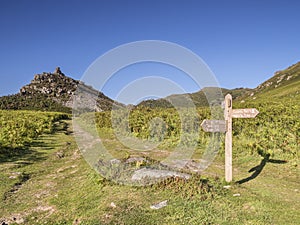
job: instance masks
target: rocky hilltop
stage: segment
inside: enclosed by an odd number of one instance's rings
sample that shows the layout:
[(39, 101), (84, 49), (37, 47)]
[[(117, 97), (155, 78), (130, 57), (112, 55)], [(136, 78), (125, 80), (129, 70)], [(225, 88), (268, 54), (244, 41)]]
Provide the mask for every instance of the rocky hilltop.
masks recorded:
[(79, 81), (73, 79), (66, 76), (61, 71), (58, 66), (53, 73), (44, 72), (41, 74), (36, 74), (30, 84), (23, 86), (20, 90), (20, 94), (23, 96), (31, 97), (35, 95), (40, 94), (44, 95), (48, 98), (50, 98), (55, 101), (62, 104), (64, 106), (71, 107), (72, 103), (72, 98), (71, 97), (74, 93), (79, 83)]
[(273, 89), (288, 85), (300, 79), (300, 62), (299, 62), (295, 64), (287, 68), (287, 69), (275, 72), (275, 74), (269, 79), (258, 86), (255, 91), (257, 92), (262, 91), (268, 90), (269, 89)]
[(97, 111), (101, 111), (110, 110), (114, 104), (122, 107), (123, 105), (114, 101), (103, 94), (103, 93), (96, 90), (80, 81), (71, 78), (62, 73), (60, 68), (58, 66), (53, 73), (48, 72), (44, 72), (40, 74), (36, 74), (31, 82), (20, 89), (20, 92), (14, 95), (5, 96), (0, 98), (0, 109), (25, 109), (49, 111), (56, 111), (71, 112), (74, 99), (84, 102), (84, 108)]

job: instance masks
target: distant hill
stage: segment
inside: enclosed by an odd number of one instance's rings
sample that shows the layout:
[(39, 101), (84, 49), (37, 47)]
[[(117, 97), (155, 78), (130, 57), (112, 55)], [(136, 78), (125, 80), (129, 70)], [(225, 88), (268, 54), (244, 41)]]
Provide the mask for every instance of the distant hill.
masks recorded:
[[(75, 97), (81, 99), (84, 104), (84, 108), (97, 111), (103, 111), (110, 110), (114, 104), (121, 107), (125, 105), (114, 101), (102, 93), (79, 81), (71, 78), (62, 73), (59, 67), (52, 73), (44, 73), (35, 75), (31, 83), (22, 87), (19, 93), (12, 95), (0, 97), (0, 109), (23, 109), (49, 111), (71, 112), (72, 108), (72, 99)], [(268, 101), (268, 99), (283, 99), (287, 98), (300, 99), (300, 62), (299, 62), (283, 70), (275, 72), (274, 76), (253, 89), (245, 88), (227, 89), (221, 88), (224, 97), (228, 92), (233, 96), (233, 100), (241, 102), (258, 101)], [(176, 94), (163, 98), (154, 100), (152, 99), (143, 101), (134, 107), (163, 108), (169, 108), (174, 106), (170, 103), (175, 101), (177, 106), (187, 106), (187, 98), (192, 100), (195, 106), (200, 107), (209, 106), (205, 94), (206, 93), (215, 93), (215, 87), (207, 87), (197, 92), (185, 94)], [(75, 96), (75, 90), (79, 95)], [(95, 100), (97, 103), (95, 107)]]
[[(18, 110), (23, 109), (34, 110), (51, 111), (70, 112), (73, 104), (72, 100), (75, 96), (75, 93), (84, 93), (84, 95), (79, 96), (85, 104), (86, 108), (93, 109), (97, 111), (103, 111), (111, 109), (112, 105), (115, 103), (116, 105), (123, 106), (122, 104), (116, 103), (111, 99), (102, 93), (79, 81), (71, 78), (62, 73), (59, 67), (52, 73), (45, 72), (41, 74), (36, 74), (30, 84), (26, 85), (21, 88), (19, 93), (12, 95), (0, 97), (0, 109), (13, 109)], [(95, 103), (95, 99), (97, 102), (96, 107), (94, 107)]]
[[(208, 102), (205, 93), (209, 93), (213, 95), (217, 88), (213, 87), (207, 87), (195, 93), (171, 95), (167, 97), (155, 100), (151, 99), (140, 102), (137, 107), (146, 107), (153, 108), (157, 107), (164, 108), (169, 108), (173, 107), (171, 103), (172, 102), (176, 102), (176, 105), (185, 107), (188, 106), (187, 103), (187, 98), (191, 99), (196, 107), (203, 107), (208, 106)], [(238, 88), (230, 90), (228, 89), (221, 88), (221, 90), (224, 96), (229, 93), (233, 96), (233, 100), (244, 95), (249, 94), (252, 90), (253, 89), (243, 88)]]
[(300, 100), (300, 61), (284, 70), (278, 71), (269, 79), (261, 84), (256, 88), (251, 91), (246, 95), (242, 97), (242, 101), (256, 100), (275, 99), (280, 99), (282, 100), (286, 98), (291, 100), (291, 98)]
[[(300, 100), (300, 62), (299, 62), (283, 70), (275, 72), (274, 76), (267, 80), (254, 89), (246, 88), (227, 89), (221, 88), (222, 92), (224, 96), (229, 93), (233, 96), (233, 100), (243, 102), (248, 101), (260, 101), (258, 100), (266, 101), (269, 99), (275, 100), (278, 99), (291, 98)], [(171, 95), (167, 97), (155, 100), (146, 100), (139, 103), (137, 107), (148, 107), (153, 108), (157, 107), (168, 108), (173, 107), (171, 103), (172, 102), (176, 101), (177, 105), (187, 106), (185, 98), (187, 97), (193, 100), (195, 106), (199, 107), (208, 106), (208, 103), (206, 98), (205, 93), (213, 93), (216, 89), (212, 87), (208, 87), (194, 93), (174, 95)]]

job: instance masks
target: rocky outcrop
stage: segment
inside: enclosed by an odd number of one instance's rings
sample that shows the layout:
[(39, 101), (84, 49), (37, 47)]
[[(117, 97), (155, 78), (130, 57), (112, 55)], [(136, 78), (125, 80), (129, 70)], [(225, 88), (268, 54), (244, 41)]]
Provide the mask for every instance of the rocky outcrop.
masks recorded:
[(279, 87), (285, 86), (299, 79), (300, 75), (300, 62), (299, 62), (295, 64), (287, 68), (287, 69), (275, 72), (273, 76), (269, 79), (261, 84), (256, 88), (255, 89), (253, 94), (255, 93), (263, 92), (267, 90), (270, 90), (275, 89)]
[[(19, 106), (25, 104), (21, 104), (17, 103), (18, 99), (23, 102), (37, 101), (32, 108), (41, 110), (47, 110), (47, 105), (53, 105), (52, 102), (56, 105), (55, 107), (57, 110), (57, 104), (63, 106), (61, 107), (72, 109), (74, 99), (85, 104), (82, 107), (91, 111), (101, 111), (110, 110), (114, 104), (123, 107), (123, 105), (114, 101), (92, 87), (87, 85), (80, 81), (71, 78), (67, 76), (61, 71), (60, 67), (57, 67), (53, 73), (49, 72), (44, 72), (40, 74), (36, 74), (30, 84), (23, 86), (18, 94), (11, 96), (5, 96), (5, 103), (0, 104), (1, 108), (18, 109), (23, 109)], [(9, 98), (13, 98), (16, 103), (12, 104)], [(7, 102), (9, 102), (9, 107), (5, 107)], [(41, 102), (47, 102), (47, 104), (38, 104)], [(40, 109), (39, 109), (39, 105), (42, 105)]]
[(59, 67), (57, 67), (54, 72), (55, 73), (50, 73), (44, 72), (41, 74), (36, 74), (30, 84), (23, 86), (20, 90), (20, 95), (30, 96), (38, 94), (43, 94), (49, 98), (53, 99), (55, 101), (60, 103), (65, 106), (71, 106), (67, 103), (70, 101), (71, 97), (76, 90), (79, 83), (79, 81), (77, 81), (64, 75), (61, 71)]

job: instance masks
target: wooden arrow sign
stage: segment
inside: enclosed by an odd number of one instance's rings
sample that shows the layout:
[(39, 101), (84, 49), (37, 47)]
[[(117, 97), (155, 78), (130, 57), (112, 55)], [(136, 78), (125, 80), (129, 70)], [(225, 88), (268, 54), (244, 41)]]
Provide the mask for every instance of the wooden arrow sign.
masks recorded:
[(201, 124), (201, 126), (205, 132), (220, 132), (225, 133), (226, 131), (226, 121), (224, 120), (206, 120), (205, 118)]
[(245, 109), (233, 109), (232, 112), (232, 118), (254, 118), (258, 115), (259, 111), (257, 109), (253, 108), (247, 108)]
[(222, 108), (224, 108), (224, 116), (225, 120), (204, 120), (201, 124), (202, 127), (205, 132), (220, 132), (225, 133), (225, 179), (228, 183), (232, 181), (232, 118), (255, 118), (256, 116), (259, 112), (258, 110), (254, 108), (238, 109), (232, 109), (232, 96), (229, 94), (227, 94), (223, 103), (222, 104)]

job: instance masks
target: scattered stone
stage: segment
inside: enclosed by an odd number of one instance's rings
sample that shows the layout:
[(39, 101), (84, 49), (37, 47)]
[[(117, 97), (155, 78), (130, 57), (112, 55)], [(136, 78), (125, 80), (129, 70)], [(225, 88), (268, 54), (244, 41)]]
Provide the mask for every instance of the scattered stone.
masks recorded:
[(186, 159), (176, 159), (169, 162), (162, 162), (162, 165), (166, 166), (170, 168), (179, 169), (184, 169), (190, 171), (197, 172), (201, 172), (206, 169), (209, 164), (210, 163), (206, 160), (203, 160), (203, 159), (195, 161), (196, 160)]
[(189, 162), (191, 160), (187, 159), (189, 160), (183, 159), (176, 159), (171, 161), (165, 162), (161, 162), (162, 165), (173, 168), (177, 169), (181, 169), (185, 167)]
[(40, 212), (47, 212), (48, 216), (52, 215), (55, 211), (54, 207), (50, 206), (38, 206), (38, 207), (34, 209), (34, 211), (38, 212), (42, 211)]
[(60, 151), (56, 152), (56, 157), (60, 159), (60, 158), (64, 158), (65, 154), (64, 156), (64, 152)]
[(20, 172), (13, 172), (12, 172), (10, 177), (9, 175), (9, 179), (15, 179), (22, 173)]
[(117, 207), (114, 202), (111, 202), (110, 205), (111, 208), (116, 208)]
[(105, 214), (105, 218), (108, 219), (109, 219), (113, 216), (109, 214)]
[(142, 157), (131, 157), (133, 158), (128, 158), (126, 161), (126, 163), (131, 164), (132, 163), (140, 162), (144, 162), (148, 161), (144, 158)]
[(240, 197), (240, 193), (235, 193), (237, 194), (233, 194), (233, 197)]
[(15, 214), (17, 215), (13, 215), (9, 218), (0, 218), (0, 225), (18, 224), (24, 224), (26, 222), (20, 214)]
[(111, 162), (110, 163), (111, 165), (116, 164), (120, 164), (121, 162), (121, 161), (117, 159), (113, 159), (109, 161)]
[(142, 168), (142, 169), (135, 171), (132, 177), (132, 180), (135, 181), (140, 181), (147, 178), (157, 179), (163, 178), (174, 177), (178, 177), (186, 179), (190, 179), (190, 175), (188, 174), (172, 171), (166, 170), (152, 169)]
[(24, 219), (20, 217), (14, 217), (13, 220), (15, 223), (20, 224), (24, 223)]
[(161, 202), (150, 206), (151, 209), (155, 209), (156, 210), (167, 206), (167, 204), (168, 200), (163, 201)]
[(230, 185), (226, 185), (224, 186), (223, 187), (223, 188), (228, 189), (232, 188), (231, 187)]
[(254, 211), (256, 208), (252, 205), (250, 203), (246, 203), (243, 207), (244, 210), (249, 210)]

